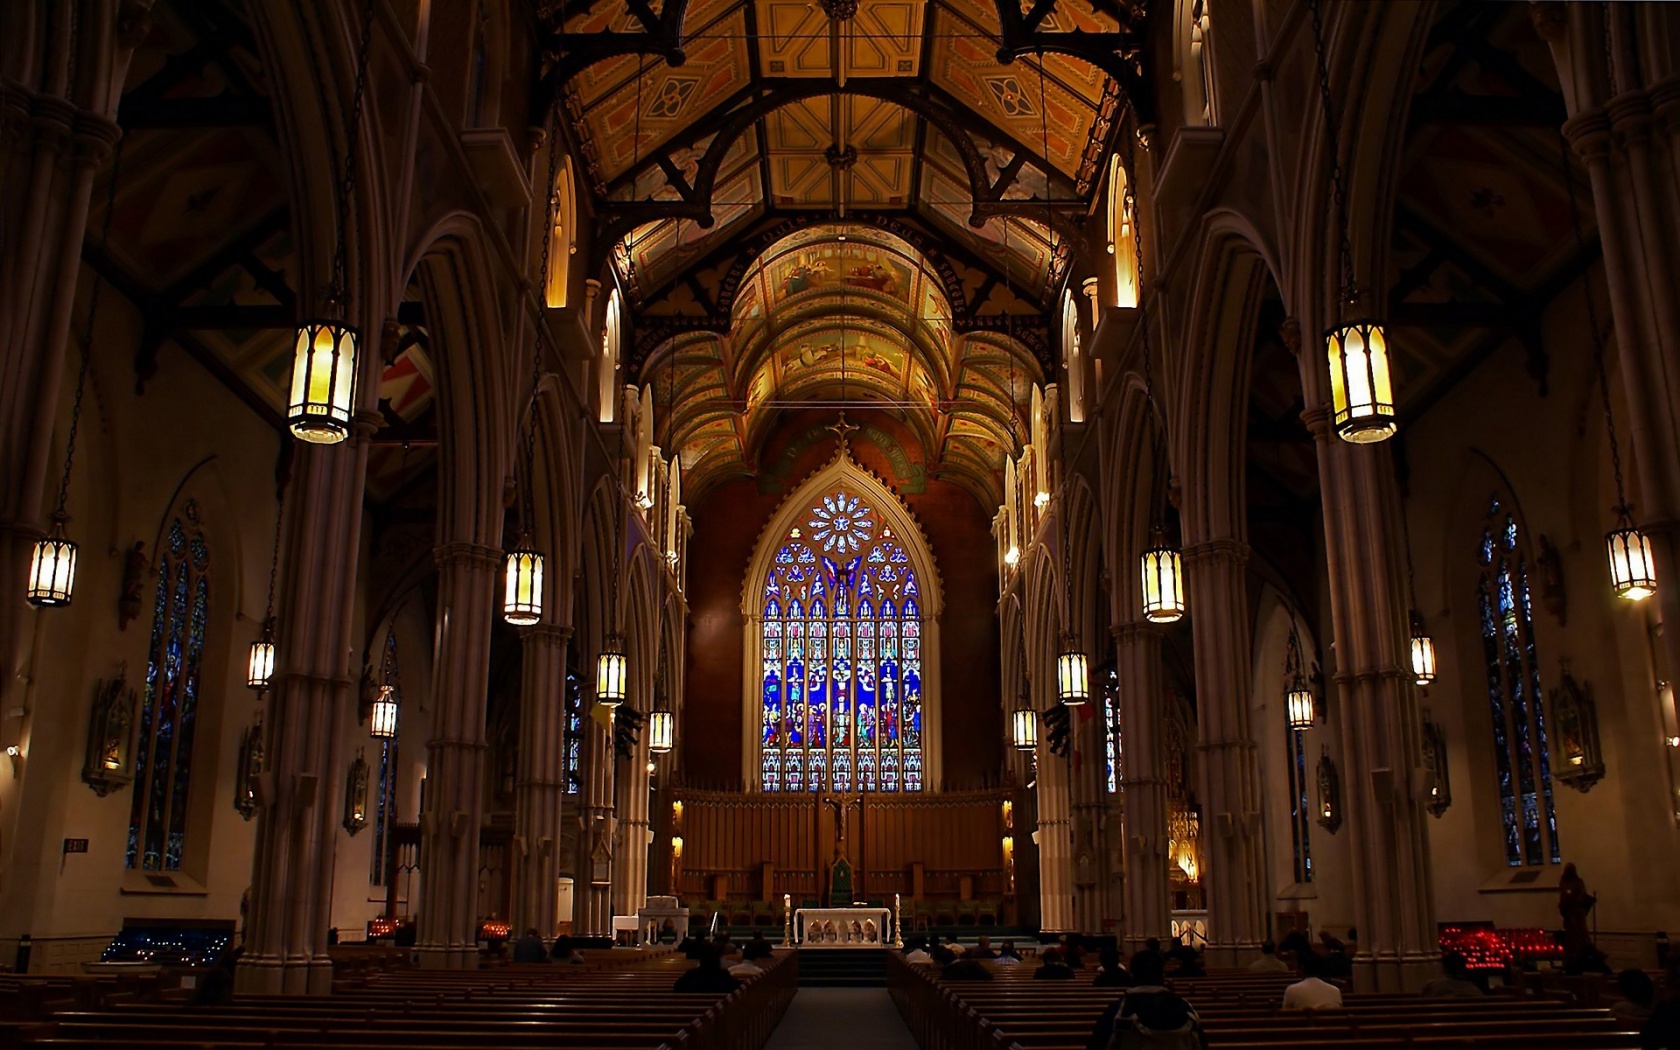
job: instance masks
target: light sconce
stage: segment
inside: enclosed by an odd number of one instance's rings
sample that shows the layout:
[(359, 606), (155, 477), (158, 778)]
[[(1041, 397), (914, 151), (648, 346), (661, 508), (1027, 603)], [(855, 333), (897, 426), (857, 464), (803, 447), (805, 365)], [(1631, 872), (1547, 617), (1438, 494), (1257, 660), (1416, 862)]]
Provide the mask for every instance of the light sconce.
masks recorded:
[(253, 818), (259, 807), (258, 778), (263, 769), (265, 757), (261, 723), (257, 722), (243, 730), (236, 763), (234, 808), (246, 822)]
[(1426, 712), (1423, 728), (1423, 761), (1426, 778), (1426, 795), (1425, 804), (1430, 813), (1438, 818), (1450, 808), (1452, 801), (1447, 759), (1447, 749), (1442, 726), (1429, 719)]
[(345, 790), (345, 807), (342, 824), (351, 837), (358, 833), (368, 824), (369, 767), (361, 751), (347, 771)]
[(14, 779), (21, 775), (22, 755), (19, 746), (15, 745), (8, 745), (6, 748), (6, 754), (10, 761)]
[(1003, 557), (1004, 564), (1012, 568), (1019, 564), (1020, 556), (1020, 552), (1017, 546), (1011, 545), (1006, 551)]
[(1317, 822), (1332, 835), (1338, 831), (1343, 821), (1343, 808), (1339, 773), (1333, 761), (1328, 754), (1328, 749), (1324, 747), (1317, 767), (1318, 811)]

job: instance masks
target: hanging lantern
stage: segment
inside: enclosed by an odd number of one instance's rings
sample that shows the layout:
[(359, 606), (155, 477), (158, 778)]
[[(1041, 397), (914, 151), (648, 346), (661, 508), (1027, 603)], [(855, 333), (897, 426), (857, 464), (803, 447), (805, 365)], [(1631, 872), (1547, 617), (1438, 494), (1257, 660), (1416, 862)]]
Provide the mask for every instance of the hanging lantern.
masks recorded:
[(665, 754), (672, 750), (674, 735), (674, 713), (664, 709), (657, 709), (651, 713), (649, 724), (649, 751), (655, 754)]
[(1165, 623), (1175, 622), (1183, 616), (1185, 609), (1180, 553), (1167, 544), (1163, 534), (1158, 529), (1151, 547), (1142, 554), (1142, 576), (1143, 610), (1145, 617), (1152, 622)]
[(1411, 615), (1411, 629), (1410, 646), (1412, 666), (1416, 685), (1426, 685), (1435, 680), (1437, 673), (1435, 644), (1420, 615), (1414, 610)]
[(627, 688), (627, 661), (622, 649), (622, 638), (615, 633), (608, 636), (598, 657), (597, 668), (596, 701), (610, 708), (616, 708), (625, 701)]
[[(1628, 507), (1624, 506), (1618, 508), (1617, 528), (1605, 535), (1613, 589), (1616, 596), (1631, 601), (1640, 601), (1654, 594), (1656, 589), (1655, 571), (1651, 545), (1645, 534), (1633, 524)], [(72, 545), (72, 572), (74, 554)]]
[(53, 607), (70, 605), (73, 596), (78, 545), (66, 538), (64, 527), (66, 517), (56, 514), (52, 531), (35, 544), (26, 594), (27, 601), (35, 607)]
[(265, 624), (261, 637), (251, 644), (248, 659), (247, 684), (249, 688), (259, 691), (266, 690), (270, 684), (275, 664), (275, 647), (273, 639), (273, 620), (269, 619)]
[(370, 722), (370, 733), (374, 737), (385, 741), (396, 738), (398, 727), (398, 700), (395, 687), (388, 684), (380, 686), (377, 696), (371, 707)]
[(302, 441), (319, 444), (337, 444), (347, 437), (351, 420), (360, 335), (357, 329), (341, 321), (316, 320), (304, 322), (299, 326), (296, 338), (287, 422), (293, 434)]
[(1035, 751), (1038, 743), (1038, 735), (1037, 714), (1026, 697), (1022, 697), (1019, 706), (1013, 711), (1011, 724), (1012, 728), (1013, 744), (1016, 749), (1025, 752)]
[(1397, 426), (1385, 332), (1381, 325), (1372, 320), (1345, 324), (1327, 333), (1326, 344), (1328, 353), (1335, 429), (1342, 439), (1354, 443), (1375, 443), (1391, 437)]
[(1086, 654), (1078, 649), (1076, 640), (1071, 633), (1063, 635), (1062, 651), (1057, 660), (1058, 684), (1058, 698), (1065, 706), (1077, 706), (1085, 704), (1089, 697), (1088, 672), (1088, 660)]
[(503, 618), (510, 624), (517, 626), (530, 626), (540, 621), (543, 610), (543, 584), (544, 556), (531, 548), (528, 536), (522, 535), (515, 549), (506, 556), (506, 574)]
[(1286, 703), (1288, 726), (1292, 731), (1301, 732), (1311, 729), (1316, 722), (1316, 701), (1313, 693), (1305, 680), (1297, 675), (1291, 683), (1286, 695)]

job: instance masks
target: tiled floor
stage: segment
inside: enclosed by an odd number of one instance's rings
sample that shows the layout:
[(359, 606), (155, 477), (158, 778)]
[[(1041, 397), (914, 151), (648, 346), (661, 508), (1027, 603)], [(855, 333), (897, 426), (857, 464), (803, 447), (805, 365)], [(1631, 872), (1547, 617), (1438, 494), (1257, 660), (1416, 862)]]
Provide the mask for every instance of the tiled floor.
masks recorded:
[(831, 1048), (882, 1050), (915, 1050), (917, 1045), (884, 988), (800, 988), (765, 1050), (825, 1050)]

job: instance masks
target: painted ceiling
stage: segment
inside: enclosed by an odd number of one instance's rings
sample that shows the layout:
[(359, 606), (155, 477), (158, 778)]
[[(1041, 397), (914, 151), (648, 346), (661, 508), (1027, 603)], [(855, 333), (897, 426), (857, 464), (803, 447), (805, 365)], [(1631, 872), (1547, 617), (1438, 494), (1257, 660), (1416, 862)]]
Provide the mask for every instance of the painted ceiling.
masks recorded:
[(815, 406), (879, 408), (902, 420), (918, 440), (930, 474), (949, 476), (991, 506), (999, 501), (1002, 457), (1013, 445), (1012, 434), (1025, 432), (1031, 385), (1043, 380), (1037, 361), (1025, 345), (1003, 333), (953, 331), (951, 305), (940, 277), (919, 250), (888, 231), (860, 224), (826, 223), (807, 227), (775, 241), (749, 268), (735, 297), (733, 323), (726, 333), (695, 331), (672, 336), (649, 357), (642, 374), (652, 386), (659, 445), (682, 459), (685, 489), (695, 499), (719, 479), (756, 473), (765, 444), (783, 417)]

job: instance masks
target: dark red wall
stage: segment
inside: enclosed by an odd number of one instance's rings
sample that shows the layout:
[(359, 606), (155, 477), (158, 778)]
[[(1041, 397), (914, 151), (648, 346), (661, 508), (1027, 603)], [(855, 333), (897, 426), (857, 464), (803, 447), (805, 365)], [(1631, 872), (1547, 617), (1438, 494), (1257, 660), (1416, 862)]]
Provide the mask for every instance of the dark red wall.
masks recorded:
[[(762, 492), (758, 477), (733, 479), (716, 487), (691, 512), (694, 524), (688, 571), (689, 626), (684, 722), (680, 736), (685, 777), (692, 784), (721, 787), (740, 784), (742, 756), (744, 627), (740, 610), (744, 578), (758, 537), (790, 492), (835, 455), (837, 437), (810, 438), (832, 418), (805, 413), (790, 419), (766, 442), (760, 462), (773, 465), (777, 491)], [(909, 459), (912, 471), (925, 464), (914, 434), (889, 416), (854, 412), (855, 421), (898, 441), (893, 458), (867, 436), (851, 435), (852, 458), (893, 486), (918, 520), (930, 544), (943, 589), (940, 651), (943, 771), (946, 785), (965, 788), (996, 780), (1002, 763), (1002, 717), (999, 699), (999, 646), (996, 616), (996, 545), (990, 531), (992, 512), (958, 484), (929, 478), (922, 492), (907, 493), (891, 458)], [(789, 462), (784, 454), (790, 446), (797, 450)]]

